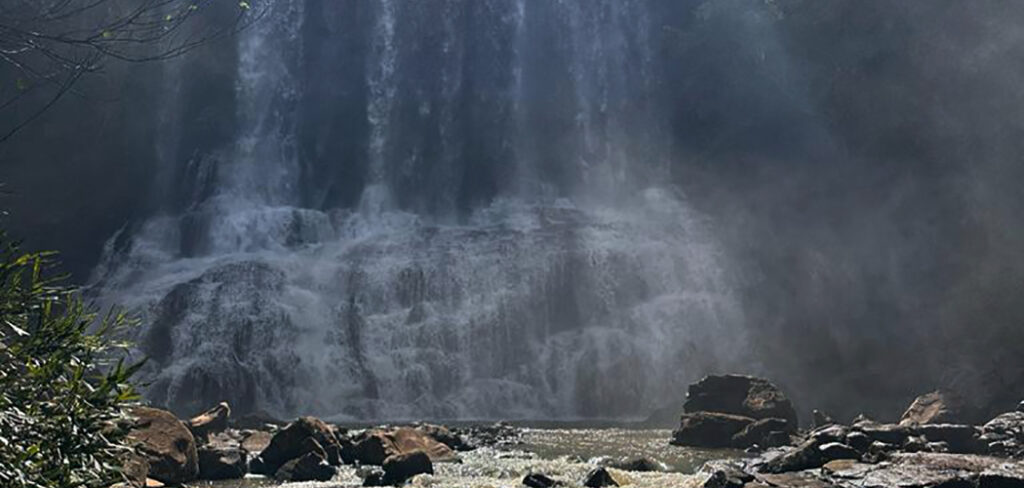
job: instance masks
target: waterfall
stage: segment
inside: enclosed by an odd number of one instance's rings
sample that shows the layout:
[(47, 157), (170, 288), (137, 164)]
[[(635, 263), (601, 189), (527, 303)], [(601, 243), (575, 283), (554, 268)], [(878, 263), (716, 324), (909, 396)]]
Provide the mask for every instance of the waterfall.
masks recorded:
[[(346, 419), (455, 418), (578, 418), (639, 416), (675, 400), (694, 376), (740, 358), (744, 337), (728, 271), (710, 226), (667, 181), (668, 119), (657, 100), (657, 60), (647, 0), (555, 1), (460, 0), (339, 2), (288, 0), (275, 2), (267, 18), (237, 38), (235, 88), (234, 137), (196, 157), (186, 137), (163, 165), (212, 165), (192, 186), (185, 207), (156, 214), (113, 237), (91, 285), (102, 301), (130, 307), (144, 319), (136, 343), (150, 357), (148, 399), (187, 414), (225, 399), (240, 411), (263, 410), (279, 415), (307, 413)], [(168, 70), (168, 76), (189, 77), (188, 69)]]

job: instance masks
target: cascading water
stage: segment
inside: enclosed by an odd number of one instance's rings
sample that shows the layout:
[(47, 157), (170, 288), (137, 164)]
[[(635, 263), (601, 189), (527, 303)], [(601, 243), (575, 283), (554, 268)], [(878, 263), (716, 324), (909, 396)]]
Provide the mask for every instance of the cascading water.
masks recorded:
[[(242, 411), (258, 409), (281, 415), (305, 413), (360, 419), (429, 418), (560, 418), (637, 416), (678, 398), (688, 380), (743, 353), (741, 319), (730, 292), (729, 277), (706, 224), (666, 182), (666, 117), (656, 100), (657, 68), (647, 2), (639, 0), (530, 2), (525, 0), (324, 2), (320, 0), (275, 1), (268, 17), (238, 39), (233, 138), (200, 155), (181, 137), (162, 163), (188, 179), (165, 192), (186, 203), (130, 227), (111, 240), (92, 287), (102, 299), (138, 310), (146, 325), (138, 333), (139, 348), (151, 357), (149, 399), (187, 413), (225, 399)], [(174, 69), (167, 76), (189, 77), (188, 69)]]

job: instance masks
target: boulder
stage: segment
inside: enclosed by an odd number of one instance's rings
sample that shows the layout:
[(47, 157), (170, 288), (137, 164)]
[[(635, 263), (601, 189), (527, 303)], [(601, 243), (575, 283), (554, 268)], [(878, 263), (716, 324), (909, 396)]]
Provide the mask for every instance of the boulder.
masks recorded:
[(148, 477), (170, 485), (178, 485), (195, 480), (199, 475), (198, 457), (195, 438), (183, 422), (169, 412), (151, 407), (138, 407), (131, 410), (131, 415), (136, 419), (128, 439), (137, 444), (139, 452), (144, 455), (149, 465)]
[(624, 471), (645, 472), (656, 472), (668, 470), (665, 466), (661, 463), (645, 457), (636, 456), (616, 460), (612, 460), (606, 463), (606, 466), (612, 468)]
[(399, 452), (392, 439), (383, 431), (370, 431), (353, 440), (353, 444), (342, 453), (343, 457), (349, 457), (360, 464), (367, 465), (375, 465), (380, 466), (390, 456)]
[(702, 466), (698, 472), (697, 475), (705, 477), (703, 481), (699, 486), (703, 488), (742, 488), (748, 483), (754, 481), (754, 476), (747, 473), (738, 466), (732, 462), (726, 461), (709, 461)]
[(755, 420), (748, 417), (721, 413), (699, 412), (682, 415), (680, 427), (673, 434), (672, 444), (682, 446), (720, 448), (733, 447), (733, 437), (741, 432)]
[(271, 433), (263, 431), (254, 431), (243, 435), (240, 445), (242, 449), (249, 454), (254, 456), (259, 454), (269, 446), (273, 436)]
[(199, 442), (206, 442), (210, 434), (222, 432), (228, 428), (228, 421), (231, 411), (229, 405), (225, 402), (221, 402), (220, 404), (192, 418), (188, 422), (188, 426), (190, 430)]
[(780, 389), (766, 380), (749, 376), (733, 375), (709, 376), (689, 387), (684, 409), (686, 413), (707, 412), (715, 412), (736, 415), (755, 419), (780, 418), (786, 420), (791, 429), (795, 429), (798, 424), (796, 412), (790, 401)]
[(259, 455), (264, 468), (264, 472), (277, 472), (281, 466), (290, 461), (300, 458), (313, 451), (334, 465), (340, 464), (340, 459), (328, 459), (328, 453), (324, 446), (337, 446), (337, 441), (331, 429), (322, 421), (313, 417), (302, 417), (293, 422), (272, 437), (269, 444)]
[(198, 449), (199, 475), (201, 479), (208, 480), (240, 479), (245, 476), (248, 470), (247, 455), (245, 451), (240, 448), (232, 448), (205, 446)]
[(951, 452), (965, 454), (981, 453), (985, 448), (979, 440), (981, 432), (973, 426), (953, 424), (926, 424), (915, 427), (915, 432), (925, 438), (927, 442), (945, 443)]
[(463, 438), (446, 427), (432, 424), (418, 424), (415, 428), (430, 438), (440, 443), (445, 445), (453, 451), (466, 451), (473, 449)]
[(814, 439), (810, 439), (797, 447), (778, 456), (769, 460), (760, 466), (759, 471), (763, 473), (775, 474), (792, 472), (818, 468), (828, 461), (820, 449), (821, 444)]
[(964, 423), (963, 402), (950, 392), (940, 390), (922, 395), (916, 398), (903, 414), (899, 423), (906, 426), (929, 424), (958, 423)]
[(912, 435), (912, 431), (909, 427), (893, 424), (861, 423), (855, 428), (866, 435), (873, 440), (890, 444), (901, 445)]
[(426, 453), (432, 462), (453, 462), (459, 459), (452, 449), (415, 428), (403, 427), (389, 431), (381, 430), (370, 431), (353, 440), (351, 446), (343, 446), (341, 456), (369, 465), (382, 465), (385, 459), (393, 455), (418, 451)]
[(1022, 401), (1017, 405), (1016, 410), (1018, 412), (1024, 413), (1024, 401)]
[(399, 453), (411, 453), (415, 451), (422, 451), (427, 454), (432, 462), (454, 462), (459, 460), (452, 448), (420, 430), (414, 428), (402, 427), (393, 430), (389, 434), (393, 442)]
[(399, 485), (419, 474), (434, 474), (432, 461), (425, 451), (416, 450), (410, 452), (397, 454), (390, 456), (383, 462), (384, 482), (390, 485)]
[(818, 428), (810, 432), (809, 437), (819, 440), (823, 443), (832, 442), (844, 442), (850, 433), (850, 429), (845, 426), (837, 424), (833, 424)]
[(327, 463), (326, 459), (315, 452), (309, 452), (299, 457), (288, 461), (277, 470), (274, 477), (277, 481), (286, 482), (319, 481), (329, 481), (337, 472), (336, 468)]
[(866, 453), (871, 445), (873, 441), (872, 439), (862, 432), (858, 431), (853, 431), (846, 435), (844, 443), (856, 449), (862, 453)]
[(530, 473), (523, 478), (522, 484), (529, 488), (550, 488), (561, 485), (561, 483), (543, 474), (537, 473)]
[(838, 442), (832, 442), (818, 446), (826, 462), (836, 460), (855, 460), (860, 458), (860, 453), (852, 447)]
[(606, 469), (601, 467), (591, 470), (585, 477), (583, 483), (584, 486), (590, 488), (615, 487), (620, 486), (612, 477)]
[(1024, 412), (1015, 411), (1002, 414), (994, 418), (982, 426), (982, 433), (987, 435), (1011, 438), (1024, 439)]
[(777, 447), (789, 444), (789, 435), (786, 433), (791, 431), (787, 421), (785, 419), (773, 418), (768, 418), (755, 421), (750, 423), (741, 431), (732, 437), (732, 446), (740, 449), (750, 447), (756, 445), (763, 448), (772, 447)]

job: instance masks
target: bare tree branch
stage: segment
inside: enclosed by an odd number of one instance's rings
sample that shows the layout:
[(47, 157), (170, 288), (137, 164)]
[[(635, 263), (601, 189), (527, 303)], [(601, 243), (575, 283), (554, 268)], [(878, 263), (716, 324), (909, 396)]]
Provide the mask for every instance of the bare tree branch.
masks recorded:
[[(257, 21), (266, 13), (269, 0), (6, 0), (0, 3), (0, 120), (5, 119), (11, 123), (0, 131), (0, 144), (8, 140), (64, 97), (83, 76), (99, 71), (103, 62), (110, 59), (139, 63), (165, 60), (181, 56), (205, 44), (233, 35)], [(17, 109), (25, 103), (34, 107)]]

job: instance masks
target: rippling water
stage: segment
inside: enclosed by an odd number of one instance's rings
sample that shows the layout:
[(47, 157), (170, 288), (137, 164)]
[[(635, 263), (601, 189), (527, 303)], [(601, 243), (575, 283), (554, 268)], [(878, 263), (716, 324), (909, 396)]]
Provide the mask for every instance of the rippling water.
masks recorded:
[[(603, 457), (644, 456), (665, 464), (671, 471), (658, 473), (640, 473), (609, 470), (621, 486), (652, 487), (664, 488), (700, 486), (701, 479), (690, 475), (708, 460), (736, 456), (737, 452), (726, 450), (703, 450), (669, 446), (668, 441), (670, 432), (666, 430), (596, 429), (525, 429), (523, 439), (523, 444), (515, 449), (482, 448), (472, 452), (460, 453), (463, 462), (459, 464), (435, 464), (435, 475), (420, 475), (411, 482), (411, 486), (445, 488), (503, 488), (521, 487), (521, 480), (527, 473), (536, 472), (543, 473), (570, 486), (581, 486), (587, 472), (597, 466)], [(199, 484), (198, 486), (221, 488), (257, 488), (269, 486), (282, 486), (288, 488), (343, 488), (362, 486), (354, 468), (344, 467), (334, 481), (326, 482), (278, 484), (263, 477), (251, 477), (244, 480)]]

